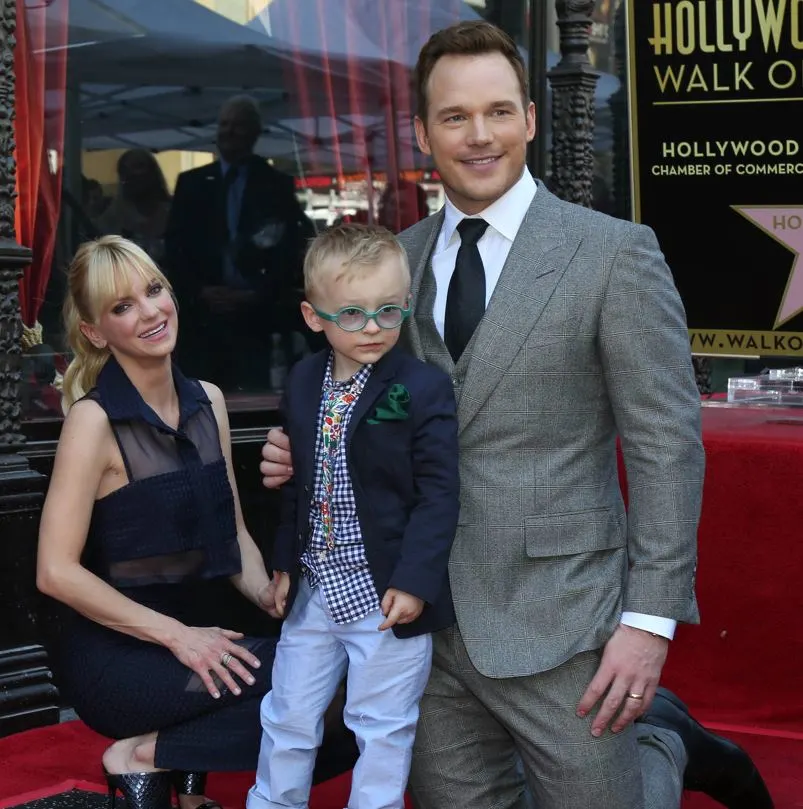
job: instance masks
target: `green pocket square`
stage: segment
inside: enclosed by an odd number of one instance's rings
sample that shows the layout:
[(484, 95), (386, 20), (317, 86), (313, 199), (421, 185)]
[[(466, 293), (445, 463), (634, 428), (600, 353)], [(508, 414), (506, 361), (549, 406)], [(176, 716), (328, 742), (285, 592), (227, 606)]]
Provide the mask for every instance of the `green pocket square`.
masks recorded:
[(371, 418), (367, 419), (367, 424), (377, 424), (383, 421), (398, 421), (407, 419), (409, 416), (408, 410), (411, 397), (409, 392), (405, 386), (400, 384), (394, 384), (390, 388), (386, 396), (378, 403), (374, 412)]

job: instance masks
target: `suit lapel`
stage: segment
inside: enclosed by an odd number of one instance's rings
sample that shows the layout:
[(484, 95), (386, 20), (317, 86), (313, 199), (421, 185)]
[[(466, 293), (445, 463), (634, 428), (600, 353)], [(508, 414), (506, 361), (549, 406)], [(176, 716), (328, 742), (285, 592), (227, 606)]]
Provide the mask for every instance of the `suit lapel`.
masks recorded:
[(458, 376), (463, 376), (458, 403), (459, 424), (461, 432), (491, 395), (536, 324), (579, 246), (580, 240), (564, 231), (559, 201), (539, 183), (538, 190), (514, 241), (484, 316), (456, 369)]
[(218, 160), (210, 165), (204, 178), (203, 198), (208, 201), (205, 205), (213, 207), (213, 214), (210, 224), (215, 233), (220, 246), (225, 246), (228, 240), (227, 219), (227, 203), (223, 180), (222, 166)]
[(250, 237), (260, 224), (259, 219), (263, 213), (262, 209), (264, 201), (261, 197), (267, 184), (263, 181), (262, 174), (265, 168), (260, 165), (261, 159), (253, 156), (243, 164), (246, 174), (240, 204), (239, 215), (237, 223), (237, 232), (238, 236)]
[(379, 361), (367, 381), (365, 386), (356, 403), (350, 420), (346, 438), (347, 446), (350, 445), (356, 427), (364, 419), (380, 396), (386, 389), (389, 383), (395, 376), (402, 357), (401, 349), (395, 347)]
[[(306, 459), (314, 459), (318, 425), (318, 417), (321, 401), (322, 385), (329, 354), (329, 350), (324, 350), (315, 355), (314, 360), (310, 362), (303, 375), (298, 377), (296, 385), (298, 393), (295, 398), (293, 419), (299, 425), (300, 447), (300, 454), (296, 456)], [(303, 482), (310, 485), (312, 481), (314, 460), (309, 460), (309, 469), (305, 469), (303, 475)], [(317, 396), (310, 394), (310, 390), (320, 392)]]
[(406, 336), (412, 353), (449, 373), (453, 371), (453, 364), (444, 344), (443, 353), (432, 349), (442, 342), (435, 325), (433, 313), (435, 297), (435, 282), (430, 265), (430, 258), (444, 219), (444, 211), (442, 210), (418, 225), (414, 238), (407, 238), (402, 233), (402, 240), (406, 248), (412, 276), (411, 290), (413, 305), (413, 314), (405, 326)]
[(455, 368), (453, 360), (435, 324), (434, 312), (437, 287), (431, 261), (431, 256), (428, 256), (422, 276), (419, 297), (419, 306), (415, 318), (422, 344), (422, 354), (426, 361), (434, 365), (449, 375), (453, 375)]

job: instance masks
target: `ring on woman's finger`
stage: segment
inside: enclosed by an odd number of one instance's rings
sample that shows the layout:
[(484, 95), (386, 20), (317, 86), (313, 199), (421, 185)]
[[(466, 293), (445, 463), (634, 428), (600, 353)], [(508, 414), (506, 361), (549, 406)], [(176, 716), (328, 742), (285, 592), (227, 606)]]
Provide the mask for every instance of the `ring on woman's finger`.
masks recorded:
[(221, 663), (224, 667), (228, 667), (232, 659), (232, 655), (228, 652), (224, 652), (221, 656)]

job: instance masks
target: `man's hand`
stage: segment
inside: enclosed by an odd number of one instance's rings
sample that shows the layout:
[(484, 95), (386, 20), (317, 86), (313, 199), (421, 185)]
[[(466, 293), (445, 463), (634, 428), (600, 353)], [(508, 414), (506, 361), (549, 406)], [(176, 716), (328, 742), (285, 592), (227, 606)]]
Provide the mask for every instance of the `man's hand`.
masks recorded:
[(260, 471), (263, 476), (263, 485), (269, 489), (278, 488), (289, 480), (293, 475), (292, 460), (290, 450), (290, 442), (288, 437), (281, 428), (273, 428), (268, 432), (267, 440), (262, 449), (263, 460), (260, 464)]
[(288, 573), (280, 571), (274, 571), (273, 581), (275, 586), (275, 617), (283, 618), (285, 615), (287, 600), (290, 587), (290, 577)]
[[(604, 697), (592, 724), (592, 735), (600, 736), (618, 712), (611, 728), (613, 732), (619, 732), (649, 708), (659, 682), (662, 669), (667, 656), (669, 640), (621, 623), (605, 646), (600, 666), (577, 706), (578, 716), (584, 717)], [(634, 699), (629, 695), (641, 695), (641, 699)]]
[(386, 620), (378, 627), (381, 632), (397, 624), (405, 624), (410, 623), (420, 616), (424, 606), (424, 601), (415, 596), (390, 587), (385, 593), (381, 603), (381, 610)]
[(267, 489), (277, 489), (293, 477), (293, 459), (290, 454), (290, 440), (281, 427), (274, 427), (268, 431), (268, 439), (262, 448), (262, 461), (259, 465), (259, 470), (262, 475), (262, 485)]

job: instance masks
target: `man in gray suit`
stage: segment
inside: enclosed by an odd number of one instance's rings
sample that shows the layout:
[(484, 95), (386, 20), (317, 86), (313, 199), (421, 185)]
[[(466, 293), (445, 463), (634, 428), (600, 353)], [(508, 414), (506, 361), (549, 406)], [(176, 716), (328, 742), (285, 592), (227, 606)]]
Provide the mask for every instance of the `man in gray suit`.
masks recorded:
[[(560, 201), (525, 169), (527, 144), (535, 135), (535, 109), (528, 95), (525, 68), (512, 40), (491, 24), (470, 21), (436, 33), (420, 52), (416, 76), (419, 104), (415, 125), (419, 148), (432, 156), (448, 194), (445, 209), (401, 234), (412, 267), (415, 314), (406, 333), (412, 352), (450, 373), (456, 389), (460, 427), (461, 517), (449, 567), (458, 625), (435, 635), (432, 675), (422, 704), (410, 788), (419, 809), (503, 809), (524, 806), (524, 774), (538, 809), (678, 807), (689, 736), (633, 721), (650, 708), (677, 621), (698, 621), (694, 590), (697, 528), (704, 466), (699, 408), (682, 305), (652, 230)], [(281, 442), (274, 434), (264, 450), (263, 474), (276, 478)], [(628, 476), (629, 510), (625, 511), (617, 476), (616, 439), (620, 439)]]

